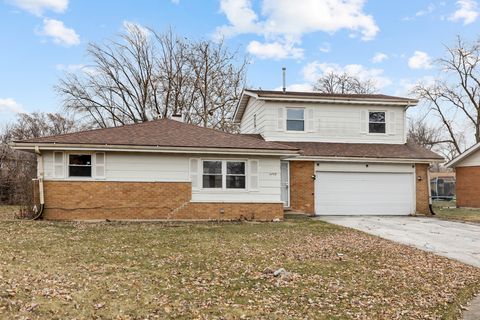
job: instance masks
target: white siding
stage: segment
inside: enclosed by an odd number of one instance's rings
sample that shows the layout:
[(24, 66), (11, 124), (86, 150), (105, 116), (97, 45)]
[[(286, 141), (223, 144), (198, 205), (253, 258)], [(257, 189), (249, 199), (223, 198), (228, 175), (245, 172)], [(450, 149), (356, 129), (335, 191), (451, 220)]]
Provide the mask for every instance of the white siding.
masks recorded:
[[(199, 189), (192, 191), (192, 201), (225, 202), (280, 202), (280, 159), (273, 157), (249, 157), (200, 155), (172, 155), (145, 153), (107, 152), (105, 164), (106, 174), (102, 181), (159, 182), (190, 182), (190, 158), (207, 159), (238, 159), (243, 160), (258, 159), (258, 188), (254, 190), (230, 190), (220, 190), (216, 191)], [(45, 180), (79, 180), (94, 181), (94, 178), (74, 179), (67, 178), (59, 179), (54, 179), (53, 152), (44, 151), (42, 155), (44, 160)], [(247, 166), (246, 173), (250, 172)], [(247, 187), (249, 183), (247, 174)]]
[[(265, 103), (264, 101), (251, 98), (248, 103), (240, 125), (240, 129), (241, 133), (250, 134), (254, 134), (263, 132), (265, 128), (265, 119), (263, 109)], [(256, 118), (257, 127), (255, 130), (254, 123), (254, 115)]]
[[(301, 141), (324, 142), (361, 143), (396, 143), (401, 144), (405, 143), (405, 109), (401, 106), (367, 106), (332, 104), (306, 103), (296, 102), (279, 102), (267, 101), (257, 107), (262, 107), (263, 111), (261, 114), (261, 127), (257, 124), (258, 132), (262, 134), (267, 141)], [(313, 109), (313, 128), (309, 128), (309, 132), (290, 132), (278, 129), (277, 119), (278, 115), (278, 109), (288, 107), (306, 108), (306, 110)], [(387, 120), (392, 119), (393, 123), (387, 124), (387, 134), (370, 134), (362, 131), (362, 112), (370, 111), (386, 111)], [(251, 133), (249, 124), (253, 118), (253, 112), (245, 113), (241, 126), (241, 133)], [(256, 105), (255, 99), (251, 99), (252, 111)], [(312, 112), (305, 112), (306, 122), (308, 121), (307, 116)], [(259, 115), (257, 111), (257, 123)], [(387, 114), (391, 111), (393, 114)]]
[(463, 160), (456, 164), (456, 167), (463, 167), (480, 166), (480, 150), (477, 150)]

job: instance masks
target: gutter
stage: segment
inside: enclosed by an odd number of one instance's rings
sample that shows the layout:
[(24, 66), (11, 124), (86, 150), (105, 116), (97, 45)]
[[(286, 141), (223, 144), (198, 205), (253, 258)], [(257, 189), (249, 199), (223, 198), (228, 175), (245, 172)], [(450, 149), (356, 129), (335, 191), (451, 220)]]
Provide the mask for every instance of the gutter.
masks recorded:
[(36, 220), (40, 218), (42, 216), (44, 209), (45, 200), (44, 199), (44, 183), (43, 185), (44, 177), (44, 162), (43, 157), (38, 146), (36, 146), (35, 149), (35, 153), (37, 156), (38, 164), (39, 168), (38, 177), (32, 180), (38, 180), (39, 184), (39, 191), (40, 209), (35, 206), (34, 207), (34, 212), (35, 214), (32, 220)]
[(299, 150), (278, 149), (257, 149), (213, 148), (181, 147), (149, 146), (112, 145), (84, 144), (72, 144), (50, 143), (23, 143), (11, 143), (10, 147), (17, 150), (36, 150), (37, 147), (41, 147), (44, 150), (66, 150), (77, 151), (88, 150), (103, 151), (126, 152), (145, 152), (168, 153), (208, 154), (225, 154), (279, 156), (288, 155), (295, 155), (299, 154)]
[(426, 164), (438, 162), (439, 164), (445, 160), (440, 159), (419, 159), (411, 158), (413, 159), (395, 158), (372, 158), (364, 157), (366, 158), (354, 157), (336, 157), (334, 156), (330, 157), (322, 156), (324, 157), (306, 156), (298, 156), (296, 157), (287, 158), (284, 160), (295, 161), (309, 161), (332, 162), (359, 162), (364, 163), (362, 162), (393, 163), (407, 163), (405, 164), (414, 163), (426, 163)]

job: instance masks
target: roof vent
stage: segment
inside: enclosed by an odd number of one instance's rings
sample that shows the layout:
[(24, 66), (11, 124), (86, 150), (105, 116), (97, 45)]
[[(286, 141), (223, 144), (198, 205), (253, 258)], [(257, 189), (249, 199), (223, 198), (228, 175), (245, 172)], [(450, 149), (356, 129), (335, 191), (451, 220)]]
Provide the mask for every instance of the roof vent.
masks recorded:
[(286, 68), (284, 67), (282, 67), (282, 71), (283, 83), (283, 90), (282, 88), (283, 93), (286, 93)]
[(171, 119), (179, 122), (184, 122), (184, 120), (182, 114), (172, 114), (171, 117)]

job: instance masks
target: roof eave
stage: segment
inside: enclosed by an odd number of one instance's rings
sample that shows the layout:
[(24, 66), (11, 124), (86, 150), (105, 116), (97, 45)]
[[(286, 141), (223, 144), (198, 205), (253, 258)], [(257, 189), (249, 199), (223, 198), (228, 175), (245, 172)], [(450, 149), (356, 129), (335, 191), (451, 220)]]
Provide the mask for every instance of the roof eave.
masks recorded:
[(41, 150), (46, 150), (85, 151), (89, 150), (98, 151), (129, 152), (142, 152), (165, 153), (193, 153), (216, 154), (232, 154), (255, 155), (276, 155), (280, 156), (289, 155), (295, 155), (299, 154), (299, 149), (268, 149), (260, 148), (256, 149), (244, 148), (229, 148), (189, 147), (155, 146), (119, 145), (97, 144), (73, 144), (51, 143), (11, 143), (10, 145), (13, 149), (27, 151), (34, 151), (37, 146)]
[(456, 167), (457, 164), (467, 158), (478, 150), (480, 149), (480, 142), (478, 143), (477, 143), (471, 147), (463, 153), (458, 156), (447, 163), (446, 164), (445, 166), (449, 168), (453, 168)]
[(414, 99), (410, 100), (401, 100), (379, 99), (355, 98), (340, 98), (308, 97), (287, 97), (289, 96), (282, 97), (278, 96), (274, 97), (263, 96), (258, 96), (258, 100), (273, 101), (285, 101), (308, 102), (316, 102), (338, 104), (356, 104), (363, 105), (367, 104), (369, 105), (373, 104), (378, 105), (386, 105), (399, 106), (412, 107), (418, 104), (418, 100)]
[(427, 163), (440, 163), (444, 162), (444, 159), (432, 158), (392, 158), (370, 157), (348, 157), (326, 156), (295, 156), (286, 160), (300, 161), (304, 161), (337, 162), (368, 162), (391, 163)]
[(236, 106), (233, 118), (235, 123), (239, 123), (243, 117), (246, 107), (250, 98), (254, 98), (258, 99), (258, 95), (256, 93), (252, 92), (247, 89), (244, 89)]

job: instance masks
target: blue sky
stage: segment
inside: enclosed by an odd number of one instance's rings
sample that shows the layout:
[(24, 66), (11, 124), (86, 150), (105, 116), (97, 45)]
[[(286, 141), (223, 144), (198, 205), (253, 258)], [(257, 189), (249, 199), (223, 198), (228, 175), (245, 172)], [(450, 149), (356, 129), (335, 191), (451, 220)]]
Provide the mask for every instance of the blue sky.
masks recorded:
[(275, 89), (281, 87), (281, 67), (287, 67), (287, 83), (290, 89), (308, 90), (315, 78), (328, 71), (345, 71), (364, 78), (374, 78), (382, 93), (404, 95), (415, 82), (429, 79), (439, 73), (431, 62), (444, 54), (444, 45), (453, 44), (456, 34), (473, 41), (477, 35), (480, 8), (475, 0), (446, 1), (354, 0), (263, 0), (259, 1), (239, 0), (124, 0), (120, 1), (66, 0), (0, 0), (0, 125), (12, 120), (16, 112), (60, 111), (60, 100), (53, 88), (65, 70), (74, 70), (89, 63), (84, 52), (88, 42), (102, 42), (120, 32), (126, 22), (136, 23), (161, 31), (171, 27), (179, 34), (191, 39), (225, 37), (228, 46), (250, 56), (247, 82), (251, 88)]

